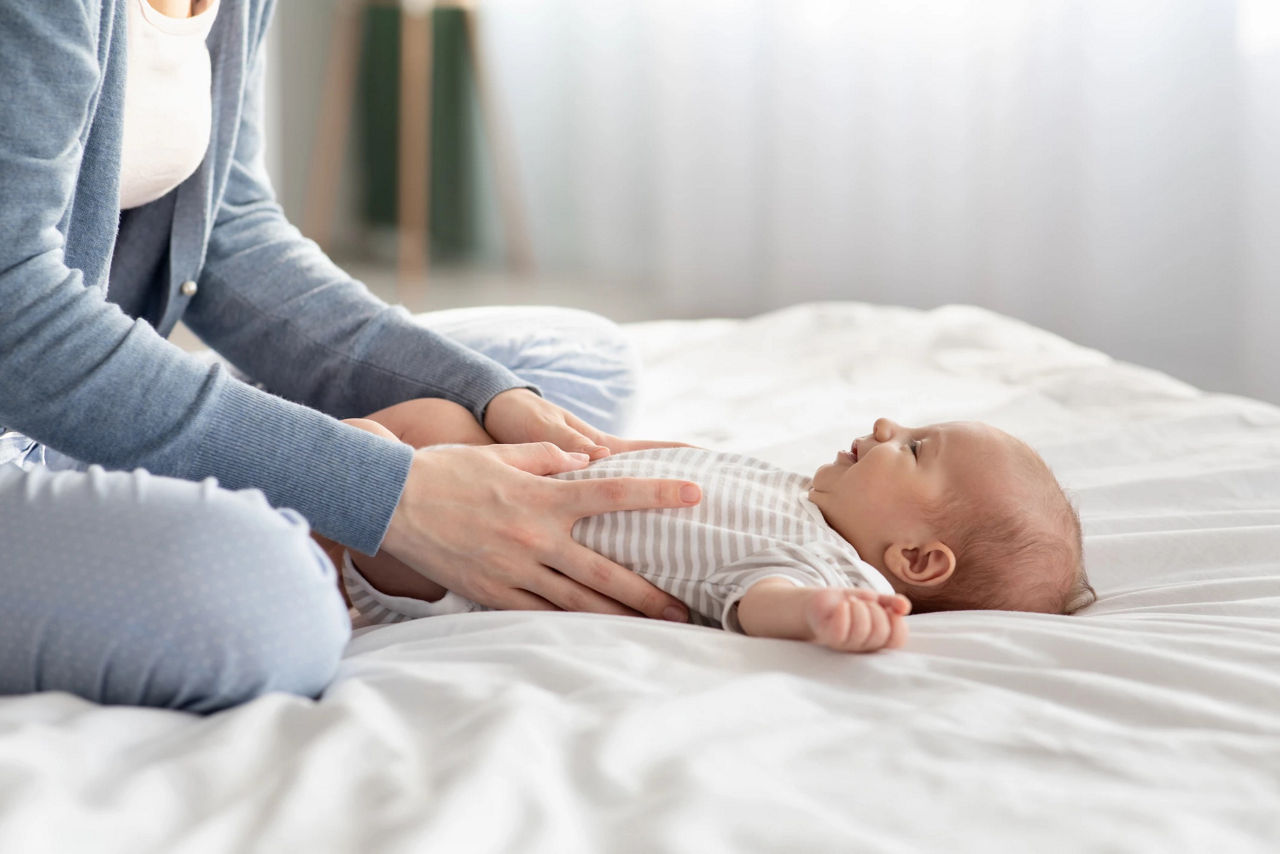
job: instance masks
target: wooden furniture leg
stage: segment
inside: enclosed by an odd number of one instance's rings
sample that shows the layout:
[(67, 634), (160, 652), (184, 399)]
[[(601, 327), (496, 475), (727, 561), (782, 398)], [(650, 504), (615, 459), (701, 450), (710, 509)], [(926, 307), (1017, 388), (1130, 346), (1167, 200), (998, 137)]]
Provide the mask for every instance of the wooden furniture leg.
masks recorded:
[[(333, 222), (351, 124), (361, 32), (361, 16), (368, 5), (398, 5), (401, 13), (399, 91), (397, 212), (398, 224), (397, 247), (398, 278), (401, 285), (426, 282), (429, 258), (432, 66), (433, 39), (432, 10), (441, 0), (410, 2), (391, 0), (338, 0), (333, 19), (323, 101), (310, 159), (308, 200), (303, 231), (327, 251), (331, 248)], [(476, 86), (489, 161), (492, 168), (508, 263), (512, 270), (526, 275), (533, 270), (532, 243), (526, 219), (511, 135), (488, 76), (475, 15), (475, 3), (455, 0), (462, 12), (469, 59)]]
[(432, 28), (432, 8), (418, 9), (404, 5), (401, 11), (400, 94), (397, 207), (399, 223), (398, 257), (400, 284), (421, 283), (425, 280), (428, 260), (431, 140)]
[(303, 217), (303, 232), (328, 252), (331, 247), (333, 221), (351, 121), (361, 29), (361, 14), (365, 6), (364, 0), (339, 0), (334, 11), (329, 42), (329, 54), (322, 97), (321, 110), (312, 144), (306, 210)]

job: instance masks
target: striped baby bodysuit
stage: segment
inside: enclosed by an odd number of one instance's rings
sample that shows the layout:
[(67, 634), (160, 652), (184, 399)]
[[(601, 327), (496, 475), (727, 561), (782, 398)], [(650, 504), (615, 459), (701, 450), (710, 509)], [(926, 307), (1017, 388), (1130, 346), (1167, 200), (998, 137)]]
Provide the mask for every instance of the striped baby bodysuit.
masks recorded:
[[(571, 531), (576, 541), (631, 569), (689, 606), (692, 622), (740, 631), (735, 605), (750, 586), (764, 578), (781, 577), (802, 586), (863, 587), (891, 595), (892, 585), (828, 524), (808, 496), (811, 479), (741, 454), (693, 448), (672, 448), (619, 453), (595, 462), (584, 469), (556, 476), (564, 480), (621, 477), (688, 479), (702, 486), (703, 500), (692, 508), (626, 511), (582, 518)], [(478, 610), (481, 606), (451, 592), (436, 603), (386, 595), (371, 587), (346, 556), (342, 572), (347, 591), (359, 615), (356, 627), (419, 617)]]

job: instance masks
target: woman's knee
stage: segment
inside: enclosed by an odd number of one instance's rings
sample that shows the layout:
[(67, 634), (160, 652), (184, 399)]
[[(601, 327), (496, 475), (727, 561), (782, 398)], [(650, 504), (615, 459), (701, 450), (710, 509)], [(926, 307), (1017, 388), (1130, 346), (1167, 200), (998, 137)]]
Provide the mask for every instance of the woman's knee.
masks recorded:
[(10, 613), (0, 624), (0, 694), (62, 689), (98, 702), (211, 711), (275, 690), (313, 696), (323, 690), (336, 668), (350, 630), (332, 564), (308, 535), (306, 524), (293, 511), (275, 511), (257, 491), (238, 492), (135, 473), (108, 473), (92, 468), (89, 473), (31, 473), (0, 491), (6, 562), (0, 569), (0, 592)]
[(174, 545), (190, 554), (184, 571), (167, 577), (156, 592), (159, 603), (174, 603), (172, 659), (202, 664), (192, 669), (183, 707), (207, 712), (242, 703), (268, 692), (281, 691), (315, 698), (332, 678), (351, 632), (347, 609), (339, 591), (335, 567), (310, 535), (305, 521), (293, 510), (274, 511), (257, 492), (221, 493), (225, 500), (210, 507), (198, 530), (176, 531)]
[(622, 432), (630, 416), (642, 369), (638, 351), (624, 330), (606, 317), (583, 310), (537, 306), (460, 309), (420, 316), (423, 323), (494, 359), (523, 379), (540, 387), (545, 397), (607, 432)]
[(634, 343), (617, 324), (605, 317), (584, 311), (565, 309), (559, 313), (559, 323), (549, 324), (547, 334), (553, 339), (544, 346), (532, 348), (534, 355), (543, 354), (542, 364), (528, 364), (514, 371), (538, 384), (547, 398), (606, 432), (623, 434), (633, 412), (641, 375), (641, 359)]
[(634, 390), (640, 373), (640, 359), (638, 350), (630, 336), (615, 322), (601, 315), (578, 309), (561, 309), (563, 320), (559, 327), (552, 326), (567, 344), (576, 344), (597, 361), (599, 373), (610, 381), (629, 391)]

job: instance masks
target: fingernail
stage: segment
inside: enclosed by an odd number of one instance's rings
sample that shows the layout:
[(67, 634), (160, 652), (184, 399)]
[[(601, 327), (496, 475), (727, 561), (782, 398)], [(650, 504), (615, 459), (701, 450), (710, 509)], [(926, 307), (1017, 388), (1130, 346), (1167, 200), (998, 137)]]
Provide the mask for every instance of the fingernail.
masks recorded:
[(680, 494), (681, 500), (688, 504), (695, 504), (700, 500), (701, 494), (700, 488), (696, 484), (686, 483), (680, 487)]
[(662, 616), (666, 621), (681, 622), (687, 622), (687, 614), (682, 608), (674, 605), (667, 607), (664, 611)]
[(575, 452), (568, 452), (568, 456), (574, 460), (575, 462), (586, 463), (590, 461), (589, 455), (585, 453)]
[(601, 458), (610, 454), (608, 447), (597, 445), (592, 447), (588, 451), (591, 457), (596, 459)]

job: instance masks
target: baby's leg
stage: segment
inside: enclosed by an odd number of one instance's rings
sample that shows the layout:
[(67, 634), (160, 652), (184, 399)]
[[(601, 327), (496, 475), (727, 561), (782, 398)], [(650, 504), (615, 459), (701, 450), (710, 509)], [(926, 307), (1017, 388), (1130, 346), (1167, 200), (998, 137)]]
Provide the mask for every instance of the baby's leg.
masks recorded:
[(863, 589), (799, 587), (783, 579), (773, 578), (761, 581), (752, 586), (738, 603), (738, 618), (745, 632), (753, 636), (805, 640), (842, 651), (865, 652), (902, 646), (907, 636), (906, 616), (910, 610), (909, 600), (899, 595), (886, 595)]
[[(406, 401), (376, 412), (363, 419), (350, 419), (347, 423), (383, 435), (385, 430), (399, 440), (416, 447), (438, 444), (493, 444), (492, 440), (466, 408), (447, 400), (422, 398)], [(370, 555), (352, 551), (352, 562), (368, 582), (378, 590), (389, 595), (410, 597), (428, 601), (437, 601), (446, 593), (445, 589), (386, 552)], [(340, 568), (341, 547), (326, 550)]]
[(418, 398), (397, 404), (366, 416), (366, 420), (381, 424), (400, 440), (417, 448), (437, 444), (463, 444), (482, 445), (493, 444), (493, 440), (465, 407), (451, 401), (433, 398)]

